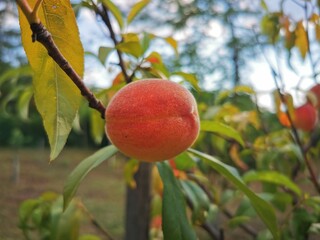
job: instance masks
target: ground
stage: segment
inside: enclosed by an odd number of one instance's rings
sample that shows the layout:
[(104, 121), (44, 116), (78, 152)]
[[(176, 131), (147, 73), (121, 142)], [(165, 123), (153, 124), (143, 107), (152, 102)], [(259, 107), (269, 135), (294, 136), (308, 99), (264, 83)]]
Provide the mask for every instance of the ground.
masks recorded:
[[(95, 152), (95, 150), (65, 149), (62, 153), (60, 157), (50, 164), (48, 162), (49, 152), (45, 149), (0, 149), (0, 240), (15, 240), (24, 239), (22, 233), (18, 227), (18, 209), (20, 204), (25, 200), (29, 198), (37, 198), (44, 192), (49, 190), (61, 194), (64, 182), (69, 174), (78, 163), (86, 157)], [(125, 184), (123, 180), (123, 162), (118, 159), (110, 159), (91, 172), (89, 174), (81, 184), (78, 192), (77, 197), (81, 199), (97, 221), (113, 235), (116, 239), (121, 239), (123, 235), (123, 220), (124, 208)], [(83, 233), (93, 233), (99, 235), (99, 233), (93, 225), (88, 221), (84, 221), (82, 228)]]

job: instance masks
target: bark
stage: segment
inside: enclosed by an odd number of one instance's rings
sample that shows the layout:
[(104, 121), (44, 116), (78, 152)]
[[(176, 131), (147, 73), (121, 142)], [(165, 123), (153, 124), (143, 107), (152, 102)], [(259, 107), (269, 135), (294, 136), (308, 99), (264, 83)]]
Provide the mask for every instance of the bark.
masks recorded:
[(125, 240), (149, 240), (149, 228), (150, 212), (151, 204), (150, 206), (151, 194), (151, 163), (141, 163), (139, 169), (135, 175), (135, 180), (138, 186), (134, 189), (127, 187), (126, 209), (125, 230)]

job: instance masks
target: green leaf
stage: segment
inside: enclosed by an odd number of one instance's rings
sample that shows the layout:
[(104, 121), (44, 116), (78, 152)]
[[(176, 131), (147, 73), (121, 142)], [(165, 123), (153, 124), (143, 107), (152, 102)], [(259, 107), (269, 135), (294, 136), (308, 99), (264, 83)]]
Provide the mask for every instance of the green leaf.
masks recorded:
[(105, 134), (105, 121), (101, 118), (101, 114), (95, 110), (91, 109), (90, 110), (89, 114), (90, 120), (90, 134), (96, 144), (100, 144)]
[(271, 43), (274, 44), (278, 40), (279, 36), (280, 29), (279, 22), (279, 16), (282, 14), (278, 12), (273, 12), (275, 13), (270, 13), (265, 15), (261, 20), (261, 21), (260, 25), (262, 34), (266, 35)]
[(115, 47), (119, 50), (124, 53), (130, 54), (131, 55), (137, 58), (141, 57), (142, 53), (142, 48), (139, 42), (137, 41), (128, 41), (130, 42), (126, 42), (120, 43)]
[(36, 199), (27, 199), (20, 205), (19, 210), (19, 227), (22, 228), (27, 228), (28, 223), (28, 219), (30, 218), (33, 211), (38, 207), (41, 202), (40, 200)]
[(294, 192), (299, 196), (301, 196), (301, 191), (299, 187), (286, 176), (280, 173), (281, 172), (271, 171), (251, 171), (246, 173), (243, 177), (243, 179), (246, 183), (254, 181), (260, 181), (267, 182), (279, 185), (286, 187)]
[(26, 87), (25, 89), (19, 97), (17, 104), (17, 106), (18, 112), (21, 118), (25, 120), (28, 119), (29, 111), (29, 107), (31, 99), (33, 95), (33, 90), (32, 86), (28, 86), (30, 87)]
[(274, 210), (270, 204), (261, 198), (246, 186), (240, 177), (238, 173), (234, 168), (223, 163), (215, 158), (211, 156), (193, 149), (189, 149), (188, 151), (199, 157), (205, 161), (205, 163), (212, 167), (236, 186), (238, 190), (242, 191), (250, 200), (253, 207), (262, 220), (271, 232), (275, 240), (276, 239), (280, 239), (280, 233), (277, 225), (277, 221)]
[(99, 48), (98, 57), (98, 58), (103, 65), (104, 65), (106, 60), (109, 55), (114, 49), (115, 48), (107, 47), (103, 47), (103, 46)]
[(250, 220), (251, 218), (247, 216), (237, 216), (235, 217), (234, 217), (228, 221), (228, 226), (231, 228), (235, 228), (242, 224), (244, 224)]
[(128, 186), (132, 188), (136, 188), (136, 182), (134, 178), (135, 173), (138, 171), (139, 167), (139, 161), (135, 159), (129, 159), (131, 160), (127, 161), (124, 167), (124, 177), (125, 181), (128, 185)]
[(187, 152), (184, 152), (178, 155), (178, 156), (174, 158), (174, 161), (176, 165), (177, 169), (182, 170), (187, 170), (196, 166), (196, 163), (192, 158)]
[[(75, 204), (73, 204), (71, 208), (70, 206), (61, 216), (58, 227), (57, 236), (55, 240), (67, 239), (70, 240), (78, 240), (80, 231), (80, 222), (82, 219), (82, 213), (80, 208)], [(60, 207), (61, 205), (61, 201), (59, 205)]]
[(0, 105), (0, 110), (5, 113), (7, 113), (6, 111), (6, 107), (10, 104), (9, 103), (19, 97), (24, 90), (25, 88), (25, 86), (21, 85), (22, 86), (18, 85), (14, 88), (1, 100)]
[(175, 75), (180, 76), (185, 80), (190, 83), (193, 88), (198, 91), (200, 91), (200, 87), (199, 86), (197, 77), (193, 74), (182, 72), (175, 72), (171, 75)]
[(25, 65), (20, 67), (14, 68), (10, 68), (0, 75), (0, 86), (5, 82), (11, 80), (15, 83), (20, 77), (25, 77), (23, 76), (29, 77), (27, 76), (32, 76), (33, 74), (31, 67), (29, 65)]
[(100, 0), (105, 7), (112, 13), (116, 20), (121, 30), (122, 28), (123, 30), (123, 18), (121, 12), (117, 6), (110, 0)]
[[(105, 120), (101, 118), (101, 113), (92, 109), (90, 109), (89, 112), (90, 130), (90, 134), (96, 144), (100, 144), (101, 143), (103, 138), (105, 135)], [(99, 91), (97, 91), (95, 92), (95, 96), (103, 103), (101, 104), (107, 105), (108, 101), (108, 97), (107, 93), (108, 91), (107, 89), (103, 89)]]
[(101, 240), (101, 238), (95, 235), (87, 234), (85, 235), (81, 235), (79, 239), (80, 240)]
[(200, 130), (203, 131), (209, 132), (222, 135), (237, 141), (239, 143), (243, 146), (244, 146), (244, 142), (241, 136), (238, 131), (237, 131), (233, 128), (227, 125), (220, 122), (214, 121), (201, 121), (200, 126)]
[(163, 222), (162, 227), (163, 229), (164, 239), (185, 240), (193, 240), (197, 238), (193, 229), (190, 225), (187, 219), (186, 210), (186, 205), (185, 200), (177, 181), (174, 176), (170, 167), (166, 163), (162, 162), (157, 164), (158, 170), (162, 179), (164, 186), (163, 199), (162, 216)]
[(192, 216), (192, 221), (195, 223), (203, 223), (205, 220), (210, 207), (210, 201), (208, 197), (202, 188), (201, 188), (195, 183), (191, 181), (180, 181), (183, 188), (188, 198), (192, 203), (193, 207)]
[(101, 149), (92, 155), (82, 161), (71, 173), (68, 177), (65, 183), (63, 192), (64, 204), (63, 203), (65, 210), (74, 196), (81, 182), (90, 171), (99, 165), (106, 160), (113, 156), (118, 151), (116, 147), (112, 145), (111, 145)]
[(238, 86), (236, 86), (233, 90), (233, 92), (237, 93), (241, 93), (254, 94), (255, 92), (250, 86), (240, 85)]
[(141, 45), (143, 53), (144, 53), (149, 49), (151, 41), (153, 40), (155, 36), (152, 34), (144, 32), (143, 35), (143, 37), (141, 41)]
[(138, 14), (145, 6), (146, 8), (146, 5), (150, 3), (150, 0), (142, 0), (138, 2), (132, 7), (132, 8), (129, 13), (127, 19), (127, 24), (129, 25)]
[(264, 0), (261, 0), (261, 4), (262, 10), (263, 8), (266, 12), (268, 9), (268, 7)]
[(289, 209), (293, 200), (292, 194), (281, 192), (276, 192), (274, 193), (270, 193), (270, 194), (269, 200), (265, 198), (265, 195), (268, 195), (269, 193), (265, 193), (261, 196), (266, 200), (272, 203), (276, 208), (283, 212), (285, 212), (288, 207)]
[[(19, 8), (19, 14), (22, 42), (24, 48), (30, 64), (34, 72), (33, 82), (35, 102), (38, 110), (42, 117), (45, 129), (48, 136), (51, 149), (50, 160), (55, 159), (63, 148), (70, 132), (72, 128), (72, 124), (80, 105), (81, 95), (79, 90), (66, 74), (54, 61), (48, 54), (46, 49), (38, 42), (32, 43), (30, 26), (25, 16)], [(58, 48), (80, 77), (82, 77), (84, 69), (84, 53), (80, 39), (75, 16), (70, 1), (46, 1), (41, 6), (38, 12), (39, 17), (41, 21), (51, 34)], [(28, 2), (32, 9), (38, 0), (31, 0)]]

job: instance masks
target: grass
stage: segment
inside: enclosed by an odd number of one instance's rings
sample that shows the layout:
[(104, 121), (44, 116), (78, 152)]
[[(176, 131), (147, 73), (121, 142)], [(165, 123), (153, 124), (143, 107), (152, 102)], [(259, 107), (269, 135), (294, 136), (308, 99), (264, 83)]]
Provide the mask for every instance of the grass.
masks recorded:
[[(45, 149), (0, 149), (0, 240), (13, 240), (24, 239), (21, 231), (18, 227), (18, 213), (19, 205), (25, 200), (29, 198), (38, 198), (44, 191), (53, 191), (59, 194), (62, 193), (64, 182), (68, 175), (81, 160), (93, 153), (96, 150), (82, 149), (66, 149), (62, 152), (61, 156), (52, 163), (48, 164), (49, 151)], [(122, 239), (124, 230), (123, 225), (125, 186), (123, 175), (123, 164), (121, 160), (117, 159), (110, 159), (91, 172), (80, 185), (77, 195), (97, 221), (113, 236), (117, 239)], [(97, 229), (88, 221), (83, 221), (81, 228), (85, 233), (91, 233), (99, 235)]]

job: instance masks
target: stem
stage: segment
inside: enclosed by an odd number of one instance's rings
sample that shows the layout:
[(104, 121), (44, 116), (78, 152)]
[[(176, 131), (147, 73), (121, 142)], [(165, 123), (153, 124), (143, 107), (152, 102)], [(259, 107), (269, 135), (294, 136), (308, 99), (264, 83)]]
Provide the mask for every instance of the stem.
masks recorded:
[[(215, 202), (214, 196), (212, 194), (197, 178), (192, 175), (188, 175), (189, 180), (190, 179), (199, 185), (199, 186), (206, 194), (210, 200), (210, 202)], [(257, 234), (253, 228), (244, 224), (240, 224), (239, 227), (245, 232), (254, 238), (256, 238)], [(224, 209), (222, 211), (224, 215), (231, 219), (232, 218), (234, 217), (228, 210)], [(201, 226), (206, 230), (207, 230), (205, 225), (208, 225), (207, 221), (206, 223), (202, 224)]]
[(37, 0), (33, 9), (32, 9), (27, 1), (28, 0), (16, 0), (17, 4), (21, 9), (30, 24), (35, 23), (40, 23), (40, 19), (38, 16), (38, 11), (40, 7), (43, 0)]
[[(111, 40), (113, 41), (115, 47), (119, 44), (114, 31), (110, 20), (108, 11), (109, 11), (104, 5), (103, 7), (103, 11), (98, 8), (93, 1), (91, 1), (93, 5), (95, 13), (100, 16), (107, 27), (109, 31)], [(119, 65), (124, 76), (126, 83), (130, 83), (132, 80), (132, 78), (128, 76), (128, 75), (123, 58), (120, 50), (116, 49), (119, 61)]]
[(102, 233), (106, 236), (108, 240), (114, 240), (114, 239), (108, 232), (108, 231), (103, 228), (97, 221), (89, 211), (84, 205), (82, 202), (79, 202), (78, 204), (79, 206), (83, 211), (89, 218), (89, 219), (94, 226)]
[(31, 14), (32, 16), (32, 10), (30, 6), (26, 0), (16, 0), (18, 6), (19, 6), (23, 13), (26, 17), (29, 23), (32, 23)]
[[(213, 238), (211, 239), (217, 240), (221, 239), (219, 229), (208, 222), (204, 222), (199, 226), (201, 227)], [(187, 204), (193, 212), (194, 208), (194, 207), (190, 199), (186, 195), (186, 200)]]
[[(286, 113), (291, 126), (291, 130), (293, 134), (295, 142), (296, 142), (303, 157), (303, 159), (307, 167), (312, 182), (314, 186), (318, 193), (320, 193), (320, 186), (316, 176), (315, 172), (314, 172), (309, 159), (307, 155), (307, 151), (305, 151), (299, 136), (297, 130), (293, 124), (293, 121), (287, 109)], [(279, 76), (273, 68), (271, 63), (265, 54), (257, 37), (257, 35), (253, 29), (254, 35), (255, 33), (256, 40), (261, 49), (263, 56), (268, 64), (271, 70), (277, 90), (280, 96), (281, 100), (284, 105), (286, 105), (286, 102), (283, 95), (282, 96), (281, 91), (277, 80), (277, 76)], [(293, 178), (295, 178), (300, 168), (300, 164), (299, 162), (293, 171)]]
[(85, 85), (81, 78), (72, 67), (66, 59), (62, 54), (56, 45), (51, 35), (47, 29), (46, 29), (42, 23), (32, 23), (31, 26), (32, 33), (32, 37), (33, 41), (37, 41), (41, 43), (47, 50), (49, 55), (60, 67), (69, 77), (79, 89), (82, 95), (86, 98), (89, 103), (89, 107), (95, 109), (101, 113), (101, 117), (104, 118), (105, 111), (105, 107), (103, 105)]
[(312, 73), (313, 78), (315, 83), (317, 83), (316, 79), (317, 73), (316, 75), (315, 65), (314, 63), (312, 54), (310, 46), (309, 29), (308, 12), (308, 5), (307, 1), (305, 1), (304, 8), (304, 10), (306, 22), (305, 33), (306, 31), (307, 48), (308, 55), (311, 67)]

